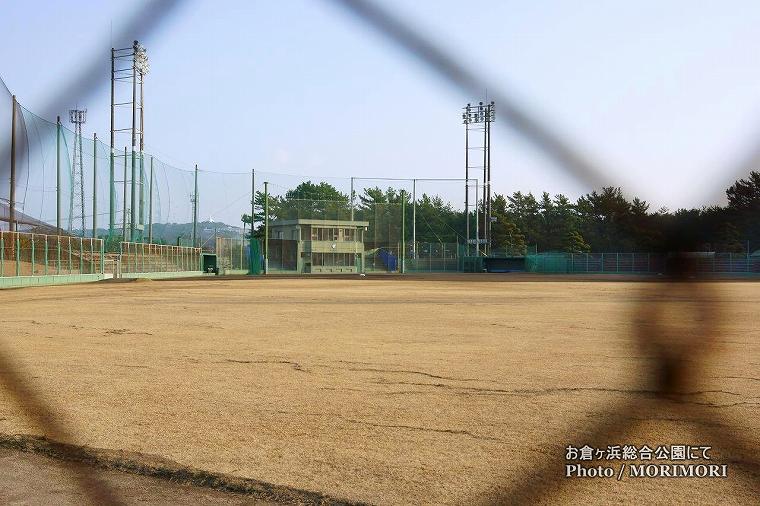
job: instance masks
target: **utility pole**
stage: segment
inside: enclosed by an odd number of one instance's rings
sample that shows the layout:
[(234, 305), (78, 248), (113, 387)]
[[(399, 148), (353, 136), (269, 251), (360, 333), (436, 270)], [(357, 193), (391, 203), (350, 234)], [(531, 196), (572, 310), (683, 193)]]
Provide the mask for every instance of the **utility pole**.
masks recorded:
[(405, 271), (405, 212), (405, 192), (402, 188), (401, 193), (401, 230), (400, 253), (400, 272), (403, 274)]
[(251, 241), (253, 241), (253, 217), (256, 213), (256, 169), (251, 169)]
[(475, 233), (476, 241), (475, 246), (476, 256), (480, 256), (480, 252), (479, 233), (479, 216), (478, 199), (479, 185), (478, 181), (475, 181), (475, 201), (474, 205), (475, 209)]
[(194, 183), (194, 193), (192, 201), (193, 203), (193, 215), (192, 238), (192, 243), (193, 247), (197, 247), (197, 231), (198, 209), (198, 166), (199, 165), (195, 164)]
[(153, 244), (153, 186), (154, 174), (153, 155), (150, 158), (150, 171), (149, 194), (149, 202), (148, 225), (148, 240), (149, 244)]
[(111, 51), (111, 91), (110, 114), (110, 149), (109, 160), (110, 164), (109, 179), (109, 240), (115, 235), (115, 201), (116, 197), (115, 192), (115, 125), (114, 121), (115, 107), (115, 82), (116, 76), (115, 72), (116, 50), (112, 46)]
[(138, 234), (141, 242), (144, 242), (145, 236), (145, 203), (146, 191), (144, 182), (145, 176), (143, 153), (141, 149), (138, 153), (139, 172), (138, 183), (139, 187), (138, 210)]
[(16, 164), (16, 113), (17, 107), (16, 96), (12, 95), (12, 113), (11, 146), (10, 186), (9, 199), (9, 230), (12, 232), (17, 231), (18, 229), (15, 219), (15, 208)]
[(92, 208), (93, 212), (92, 223), (92, 237), (97, 239), (97, 135), (96, 132), (93, 136), (93, 187)]
[(350, 207), (351, 205), (350, 212), (350, 221), (354, 221), (355, 206), (354, 187), (354, 177), (350, 177)]
[(60, 116), (57, 116), (56, 131), (56, 198), (56, 234), (61, 234), (61, 160), (60, 150), (61, 144), (61, 125)]
[(412, 258), (416, 259), (417, 255), (416, 242), (416, 183), (417, 179), (413, 179), (412, 184), (413, 213), (412, 242)]
[(108, 200), (108, 238), (112, 239), (116, 231), (116, 183), (114, 180), (115, 171), (114, 146), (116, 132), (114, 128), (115, 97), (116, 91), (115, 87), (116, 81), (116, 49), (112, 47), (111, 50), (111, 149), (109, 155), (110, 168), (109, 175)]
[(268, 182), (264, 182), (264, 196), (265, 200), (264, 211), (264, 236), (265, 234), (264, 243), (264, 274), (268, 274), (269, 270), (268, 268), (269, 252), (269, 210), (268, 187)]
[(122, 238), (121, 240), (125, 242), (128, 241), (127, 236), (127, 215), (128, 211), (127, 204), (127, 149), (125, 145), (124, 150), (123, 179), (123, 188), (122, 215), (123, 219), (122, 224)]

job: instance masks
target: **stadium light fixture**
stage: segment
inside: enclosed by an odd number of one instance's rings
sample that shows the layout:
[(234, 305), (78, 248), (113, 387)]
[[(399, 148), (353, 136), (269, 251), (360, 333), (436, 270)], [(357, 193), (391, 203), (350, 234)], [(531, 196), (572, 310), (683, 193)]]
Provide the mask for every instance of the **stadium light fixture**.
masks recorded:
[(134, 52), (134, 64), (137, 71), (142, 75), (146, 75), (150, 72), (150, 67), (146, 48), (137, 41), (135, 41), (133, 46)]

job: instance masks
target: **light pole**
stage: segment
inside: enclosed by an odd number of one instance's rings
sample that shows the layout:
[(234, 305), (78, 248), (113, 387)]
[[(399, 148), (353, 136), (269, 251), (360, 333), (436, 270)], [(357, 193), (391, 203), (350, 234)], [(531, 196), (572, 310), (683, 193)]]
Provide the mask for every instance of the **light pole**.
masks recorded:
[[(484, 244), (484, 254), (490, 254), (491, 230), (491, 173), (490, 166), (491, 162), (490, 149), (490, 125), (495, 119), (495, 104), (493, 100), (487, 104), (480, 102), (476, 105), (468, 104), (463, 108), (462, 119), (466, 129), (465, 150), (465, 205), (467, 221), (467, 235), (469, 244), (469, 169), (483, 169), (483, 192), (482, 201), (484, 222), (482, 227), (483, 237), (481, 241), (479, 224), (476, 223), (476, 235), (475, 242), (478, 254), (480, 254), (480, 244)], [(482, 146), (470, 147), (470, 131), (482, 129), (476, 125), (482, 125), (483, 137)], [(483, 160), (482, 165), (471, 165), (470, 150), (483, 150)], [(478, 213), (476, 196), (476, 217)]]
[(73, 232), (73, 223), (76, 218), (80, 219), (81, 234), (84, 238), (86, 229), (86, 214), (85, 201), (84, 182), (82, 125), (86, 123), (86, 118), (87, 110), (72, 109), (69, 111), (70, 117), (70, 122), (75, 125), (75, 131), (71, 170), (72, 190), (70, 193), (70, 209), (69, 234)]
[[(144, 93), (144, 78), (150, 71), (146, 49), (137, 40), (129, 47), (111, 50), (111, 168), (116, 162), (116, 134), (129, 134), (131, 138), (131, 181), (127, 180), (126, 172), (123, 182), (125, 198), (127, 184), (131, 185), (129, 239), (133, 241), (138, 240), (137, 233), (138, 229), (142, 240), (144, 225), (144, 190), (143, 186), (144, 164), (143, 158), (144, 142), (144, 109), (143, 105)], [(111, 170), (110, 193), (109, 228), (112, 235), (116, 212), (115, 205), (115, 181), (113, 181), (113, 170)], [(124, 113), (120, 113), (124, 107), (129, 107), (131, 113), (128, 127), (118, 128), (117, 119), (125, 120)], [(130, 85), (132, 94), (128, 95), (115, 85), (122, 83)], [(126, 213), (128, 199), (124, 198), (123, 209)], [(121, 239), (126, 240), (126, 228)], [(138, 163), (140, 164), (138, 177)]]

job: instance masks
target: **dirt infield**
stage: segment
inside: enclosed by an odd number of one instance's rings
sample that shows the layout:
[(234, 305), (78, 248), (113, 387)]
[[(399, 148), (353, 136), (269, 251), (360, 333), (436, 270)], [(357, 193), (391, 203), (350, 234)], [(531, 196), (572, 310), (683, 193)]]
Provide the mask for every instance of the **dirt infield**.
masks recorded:
[[(654, 358), (636, 339), (652, 323), (635, 312), (663, 298), (655, 283), (550, 281), (490, 282), (504, 276), (480, 279), (281, 279), (132, 282), (0, 291), (3, 318), (0, 350), (11, 357), (77, 435), (65, 443), (121, 452), (131, 460), (145, 455), (223, 476), (248, 479), (293, 491), (294, 496), (386, 504), (484, 503), (537, 478), (532, 471), (564, 453), (567, 445), (583, 446), (589, 428), (617, 404), (653, 397), (644, 371)], [(706, 433), (705, 421), (690, 410), (706, 409), (720, 418), (714, 424), (739, 427), (746, 448), (756, 452), (760, 442), (760, 289), (756, 283), (712, 283), (722, 297), (708, 302), (724, 311), (711, 360), (699, 384), (670, 404), (638, 409), (623, 416), (637, 425), (606, 444), (712, 445), (713, 461), (730, 466), (727, 479), (577, 479), (547, 502), (578, 501), (595, 504), (649, 500), (671, 503), (756, 503), (756, 482), (738, 465), (749, 455), (719, 447)], [(0, 395), (0, 435), (45, 435), (25, 417), (20, 404), (3, 391)], [(673, 299), (664, 317), (678, 323), (685, 317), (698, 327), (705, 302), (690, 300), (688, 289)]]

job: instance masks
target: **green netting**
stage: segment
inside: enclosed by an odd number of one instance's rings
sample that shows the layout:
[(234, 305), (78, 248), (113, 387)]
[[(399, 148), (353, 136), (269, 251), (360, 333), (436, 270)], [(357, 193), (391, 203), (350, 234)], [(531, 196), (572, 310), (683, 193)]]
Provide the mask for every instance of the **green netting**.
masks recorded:
[(574, 254), (570, 253), (540, 253), (526, 256), (526, 270), (530, 272), (547, 273), (599, 273), (620, 274), (663, 273), (666, 268), (666, 259), (664, 255), (648, 253), (601, 253), (597, 254), (587, 253)]

